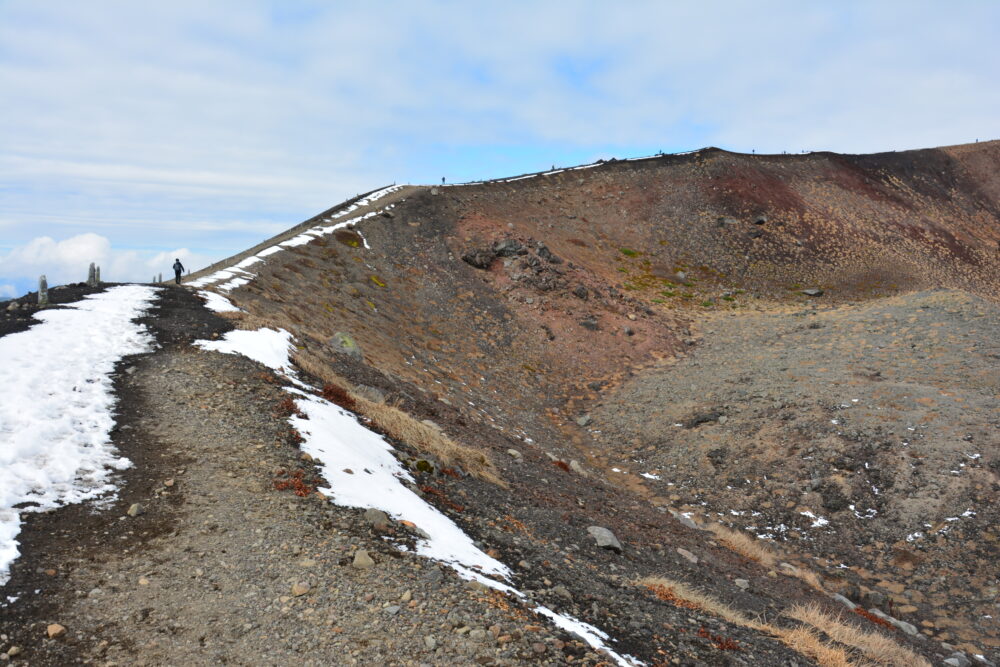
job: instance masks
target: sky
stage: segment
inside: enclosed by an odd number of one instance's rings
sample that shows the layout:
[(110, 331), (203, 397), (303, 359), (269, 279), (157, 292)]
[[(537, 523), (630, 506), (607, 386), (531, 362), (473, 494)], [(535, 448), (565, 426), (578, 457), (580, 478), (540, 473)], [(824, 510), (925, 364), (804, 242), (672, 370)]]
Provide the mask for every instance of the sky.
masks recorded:
[(929, 147), (1000, 138), (1000, 2), (702, 0), (698, 2), (635, 1), (379, 2), (216, 0), (149, 2), (0, 0), (0, 298), (23, 294), (45, 273), (51, 285), (84, 280), (90, 261), (98, 262), (107, 281), (147, 281), (179, 259), (192, 270), (233, 254), (355, 195), (392, 183), (456, 182), (505, 176), (609, 158), (691, 150), (711, 145), (742, 152), (825, 150), (856, 153)]

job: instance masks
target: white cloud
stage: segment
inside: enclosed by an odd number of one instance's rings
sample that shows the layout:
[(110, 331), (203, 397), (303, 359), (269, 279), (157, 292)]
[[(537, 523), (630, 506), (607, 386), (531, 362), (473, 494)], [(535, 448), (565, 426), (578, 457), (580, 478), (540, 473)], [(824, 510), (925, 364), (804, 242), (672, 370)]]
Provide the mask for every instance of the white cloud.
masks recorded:
[(12, 298), (18, 296), (18, 293), (14, 285), (10, 284), (0, 284), (0, 297), (10, 297)]
[[(170, 274), (174, 259), (179, 258), (187, 269), (196, 270), (210, 263), (212, 258), (182, 248), (170, 251), (143, 251), (131, 249), (115, 249), (108, 238), (94, 233), (86, 233), (59, 241), (46, 237), (39, 237), (0, 256), (0, 278), (14, 282), (34, 281), (41, 275), (45, 275), (50, 285), (80, 282), (86, 279), (91, 261), (101, 267), (101, 279), (108, 282), (148, 282), (157, 274)], [(4, 285), (0, 291), (9, 288), (11, 297), (16, 294), (13, 285)]]
[[(13, 103), (0, 105), (0, 221), (4, 242), (25, 245), (40, 233), (57, 238), (98, 231), (117, 247), (159, 245), (236, 252), (353, 194), (397, 180), (451, 178), (447, 160), (462, 161), (462, 174), (491, 176), (563, 162), (562, 155), (634, 147), (648, 153), (713, 145), (748, 151), (823, 149), (858, 152), (930, 146), (1000, 137), (1000, 50), (993, 48), (1000, 9), (997, 3), (882, 2), (821, 4), (784, 1), (677, 3), (534, 2), (476, 3), (284, 3), (277, 0), (149, 3), (51, 1), (43, 3), (0, 2), (0, 89)], [(537, 163), (500, 158), (521, 149)]]

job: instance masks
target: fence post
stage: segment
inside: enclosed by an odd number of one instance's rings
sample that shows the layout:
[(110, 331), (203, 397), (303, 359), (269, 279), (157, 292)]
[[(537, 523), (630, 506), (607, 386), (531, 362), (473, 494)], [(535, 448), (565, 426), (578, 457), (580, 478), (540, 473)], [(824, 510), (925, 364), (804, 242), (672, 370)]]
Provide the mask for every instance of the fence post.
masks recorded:
[(39, 306), (47, 306), (49, 302), (48, 290), (46, 276), (42, 275), (39, 279), (38, 300)]

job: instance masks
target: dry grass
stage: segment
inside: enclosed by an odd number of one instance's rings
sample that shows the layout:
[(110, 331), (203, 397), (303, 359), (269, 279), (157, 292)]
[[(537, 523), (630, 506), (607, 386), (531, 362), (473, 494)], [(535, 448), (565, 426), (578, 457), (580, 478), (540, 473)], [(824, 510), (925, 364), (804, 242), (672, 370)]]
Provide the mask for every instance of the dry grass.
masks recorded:
[(353, 387), (348, 381), (332, 372), (319, 356), (305, 350), (298, 350), (293, 355), (293, 362), (304, 371), (328, 384), (338, 388), (354, 401), (354, 409), (370, 420), (375, 427), (384, 433), (436, 459), (444, 466), (458, 466), (471, 475), (483, 480), (505, 487), (506, 483), (500, 478), (492, 461), (483, 452), (454, 442), (436, 426), (417, 420), (396, 406), (373, 400)]
[(849, 667), (853, 664), (844, 650), (838, 647), (823, 642), (817, 633), (805, 627), (790, 629), (777, 629), (776, 635), (780, 641), (793, 650), (813, 660), (822, 667)]
[[(890, 637), (851, 626), (824, 612), (816, 605), (796, 605), (785, 615), (805, 625), (793, 628), (787, 628), (752, 619), (710, 595), (677, 581), (662, 577), (646, 577), (635, 582), (653, 593), (661, 600), (682, 608), (697, 609), (718, 617), (732, 624), (752, 629), (772, 636), (793, 650), (813, 660), (822, 667), (842, 667), (876, 665), (886, 665), (904, 667), (931, 667), (928, 662)], [(861, 655), (861, 661), (851, 659), (854, 651)]]
[(685, 608), (699, 609), (737, 625), (761, 631), (771, 631), (770, 626), (749, 618), (733, 608), (708, 594), (693, 588), (681, 582), (662, 577), (646, 577), (635, 582), (651, 591), (660, 599)]
[(707, 528), (715, 534), (717, 540), (726, 547), (747, 558), (768, 567), (773, 567), (777, 561), (776, 555), (759, 540), (751, 537), (744, 533), (717, 523), (709, 523)]
[(821, 631), (833, 640), (857, 650), (867, 659), (878, 665), (889, 665), (901, 667), (930, 667), (930, 663), (909, 649), (896, 642), (893, 638), (877, 632), (869, 632), (841, 620), (823, 611), (816, 605), (796, 605), (785, 615)]

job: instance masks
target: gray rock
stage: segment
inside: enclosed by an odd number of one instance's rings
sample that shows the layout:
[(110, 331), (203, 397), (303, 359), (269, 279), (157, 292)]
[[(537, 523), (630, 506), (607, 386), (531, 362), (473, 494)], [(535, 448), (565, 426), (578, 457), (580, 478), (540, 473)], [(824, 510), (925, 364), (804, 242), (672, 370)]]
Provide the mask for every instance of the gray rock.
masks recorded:
[(753, 222), (756, 225), (765, 225), (768, 220), (767, 215), (763, 214), (756, 217)]
[(357, 569), (364, 570), (370, 569), (374, 567), (375, 563), (366, 550), (360, 549), (354, 553), (355, 554), (353, 559), (352, 566)]
[(128, 516), (135, 517), (144, 513), (143, 507), (140, 504), (136, 503), (131, 505), (128, 509), (126, 513)]
[(579, 285), (573, 289), (572, 294), (578, 298), (586, 300), (589, 296), (589, 292), (586, 287), (582, 285)]
[(581, 465), (578, 461), (574, 459), (569, 462), (569, 466), (572, 471), (582, 476), (587, 477), (590, 476), (585, 469)]
[(568, 600), (572, 600), (572, 595), (566, 587), (561, 585), (557, 585), (551, 589), (552, 593), (553, 593), (563, 598)]
[(21, 307), (20, 306), (18, 302), (12, 302), (7, 306), (7, 310), (11, 312), (17, 310)]
[(806, 296), (815, 297), (819, 297), (824, 295), (824, 291), (820, 289), (805, 289), (800, 292)]
[(740, 589), (745, 591), (749, 589), (750, 585), (749, 581), (741, 578), (736, 578), (738, 579), (734, 579), (734, 584)]
[(434, 650), (437, 646), (437, 640), (432, 636), (425, 636), (423, 641), (425, 646), (428, 650)]
[(390, 520), (387, 514), (379, 509), (369, 508), (364, 513), (364, 520), (372, 527), (379, 531), (384, 531), (390, 526)]
[(849, 599), (842, 595), (837, 593), (830, 595), (833, 599), (839, 602), (852, 611), (857, 608), (857, 605)]
[(521, 452), (512, 448), (507, 450), (508, 455), (517, 460), (522, 460), (523, 456)]
[(336, 332), (330, 340), (329, 345), (333, 348), (335, 352), (348, 355), (359, 360), (363, 360), (363, 355), (357, 343), (350, 334), (343, 332)]
[(869, 612), (878, 617), (890, 623), (894, 626), (912, 637), (922, 636), (918, 631), (916, 627), (911, 624), (888, 615), (876, 608), (870, 608)]
[(696, 564), (700, 561), (695, 555), (688, 550), (683, 548), (676, 548), (676, 552), (683, 557), (692, 563)]
[(701, 530), (701, 527), (694, 521), (689, 517), (671, 508), (668, 508), (672, 516), (678, 521), (684, 525), (692, 529)]
[(954, 667), (970, 667), (972, 663), (966, 655), (962, 652), (956, 651), (949, 656), (943, 663), (950, 665)]
[(551, 263), (558, 264), (562, 263), (562, 259), (552, 253), (550, 249), (544, 244), (539, 241), (536, 245), (536, 251), (539, 257)]
[(392, 606), (385, 607), (383, 611), (389, 615), (397, 615), (401, 608), (399, 605), (390, 605)]
[(592, 331), (596, 331), (600, 329), (598, 321), (593, 317), (589, 317), (579, 322), (580, 326)]
[(476, 268), (485, 270), (489, 268), (496, 257), (496, 253), (488, 249), (473, 249), (462, 255), (461, 259), (468, 264)]
[(581, 416), (576, 419), (576, 423), (581, 427), (587, 427), (591, 423), (592, 419), (590, 414), (586, 414)]
[(587, 528), (588, 533), (595, 539), (598, 547), (611, 550), (620, 553), (623, 551), (622, 546), (612, 531), (606, 528), (598, 526), (591, 526)]
[(504, 257), (513, 257), (519, 255), (523, 255), (527, 253), (527, 251), (521, 243), (513, 239), (504, 239), (494, 244), (493, 250), (497, 256)]

